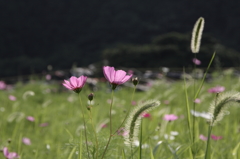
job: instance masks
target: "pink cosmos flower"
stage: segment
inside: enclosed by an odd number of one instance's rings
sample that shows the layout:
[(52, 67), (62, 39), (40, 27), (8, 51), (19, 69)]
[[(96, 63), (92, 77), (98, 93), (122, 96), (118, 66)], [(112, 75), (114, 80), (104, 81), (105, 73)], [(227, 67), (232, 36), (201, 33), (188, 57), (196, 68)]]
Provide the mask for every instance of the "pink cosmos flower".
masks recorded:
[(87, 78), (86, 76), (81, 76), (78, 78), (74, 76), (72, 76), (69, 81), (66, 80), (65, 79), (63, 84), (67, 89), (72, 90), (77, 93), (80, 93), (82, 89), (82, 88), (86, 82)]
[(132, 74), (130, 75), (126, 75), (126, 72), (122, 70), (117, 70), (116, 72), (114, 67), (106, 66), (104, 66), (103, 68), (103, 72), (106, 79), (111, 83), (113, 91), (118, 85), (119, 85), (124, 83), (129, 80), (132, 76)]
[(16, 99), (16, 97), (12, 95), (9, 95), (9, 98), (11, 101), (15, 101)]
[(201, 140), (206, 141), (208, 138), (205, 136), (201, 134), (199, 137)]
[(7, 147), (4, 147), (3, 149), (3, 153), (6, 158), (9, 159), (14, 159), (19, 158), (18, 154), (15, 152), (9, 152)]
[(202, 101), (198, 98), (197, 97), (194, 101), (194, 103), (200, 103)]
[(141, 116), (144, 118), (151, 118), (151, 114), (149, 113), (144, 112), (144, 114), (143, 112)]
[(166, 114), (163, 119), (167, 121), (173, 121), (179, 118), (177, 117), (179, 116), (177, 116), (173, 114)]
[(22, 140), (22, 142), (26, 145), (31, 145), (31, 140), (28, 138), (24, 137)]
[(224, 137), (220, 136), (211, 135), (211, 138), (214, 140), (219, 140), (223, 138)]
[(224, 91), (225, 89), (225, 87), (221, 86), (217, 86), (212, 88), (211, 88), (207, 91), (210, 93), (219, 93)]
[(45, 127), (49, 125), (48, 123), (42, 123), (38, 126), (43, 127)]
[(35, 118), (34, 120), (34, 117), (30, 116), (27, 116), (26, 119), (32, 122), (34, 122)]
[(7, 88), (7, 86), (5, 82), (4, 81), (0, 81), (0, 90), (3, 90)]
[(201, 61), (196, 58), (192, 58), (194, 59), (192, 60), (195, 65), (200, 65), (201, 63)]

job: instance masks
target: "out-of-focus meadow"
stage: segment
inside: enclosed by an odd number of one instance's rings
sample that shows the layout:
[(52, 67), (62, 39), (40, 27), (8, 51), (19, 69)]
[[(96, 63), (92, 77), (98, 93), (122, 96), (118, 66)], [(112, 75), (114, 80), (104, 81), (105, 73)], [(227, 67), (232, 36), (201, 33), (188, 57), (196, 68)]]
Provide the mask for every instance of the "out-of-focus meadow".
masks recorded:
[[(22, 159), (47, 159), (45, 158), (54, 159), (79, 158), (79, 145), (82, 150), (81, 158), (87, 158), (83, 134), (83, 122), (78, 97), (76, 93), (68, 90), (60, 84), (64, 81), (51, 80), (50, 76), (45, 79), (39, 79), (31, 80), (26, 83), (20, 82), (10, 85), (1, 81), (0, 99), (1, 103), (0, 108), (0, 148), (7, 147), (10, 152), (17, 152)], [(193, 103), (195, 88), (200, 85), (200, 79), (193, 78), (192, 74), (188, 74), (185, 87), (182, 79), (176, 80), (169, 77), (160, 71), (154, 78), (147, 76), (140, 78), (139, 83), (136, 87), (136, 91), (133, 96), (134, 89), (133, 84), (129, 81), (123, 85), (119, 86), (114, 92), (114, 101), (112, 111), (113, 129), (117, 129), (129, 110), (133, 109), (138, 104), (151, 99), (159, 100), (162, 104), (158, 107), (142, 116), (142, 158), (189, 158), (190, 139), (188, 129), (186, 105), (186, 95), (184, 91), (184, 87), (188, 89), (188, 97), (191, 109)], [(235, 90), (240, 92), (240, 80), (239, 75), (232, 70), (211, 73), (211, 77), (205, 82), (196, 102), (195, 100), (196, 108), (196, 141), (193, 149), (196, 158), (203, 158), (205, 151), (208, 126), (207, 122), (209, 106), (212, 101), (216, 98), (216, 93), (210, 89), (220, 85), (223, 92)], [(109, 109), (111, 102), (111, 90), (108, 82), (104, 79), (89, 79), (89, 81), (95, 80), (94, 85), (89, 83), (84, 86), (80, 94), (83, 106), (91, 106), (92, 117), (97, 133), (99, 140), (99, 154), (103, 153), (103, 149), (106, 144), (109, 133)], [(239, 149), (240, 131), (239, 105), (229, 107), (229, 114), (225, 116), (223, 120), (213, 128), (211, 139), (211, 153), (212, 157), (217, 159), (236, 158), (240, 157)], [(114, 135), (105, 157), (108, 158), (129, 158), (130, 156), (128, 147), (124, 143), (123, 133), (120, 132)], [(95, 141), (92, 130), (89, 124), (90, 118), (86, 115), (87, 125), (87, 134), (89, 138), (88, 144), (90, 148)], [(94, 100), (89, 104), (88, 95), (94, 93)], [(133, 147), (134, 158), (138, 156), (138, 147)], [(171, 115), (175, 117), (174, 119), (168, 119), (166, 115)], [(4, 154), (0, 154), (2, 159)]]

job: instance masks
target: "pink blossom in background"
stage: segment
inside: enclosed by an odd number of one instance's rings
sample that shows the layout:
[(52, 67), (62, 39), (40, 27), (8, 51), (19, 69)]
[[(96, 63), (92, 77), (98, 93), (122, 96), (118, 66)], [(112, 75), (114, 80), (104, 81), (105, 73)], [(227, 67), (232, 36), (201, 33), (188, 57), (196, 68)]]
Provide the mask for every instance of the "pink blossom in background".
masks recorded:
[(65, 79), (63, 84), (67, 89), (72, 90), (77, 93), (81, 93), (79, 92), (81, 91), (83, 87), (86, 82), (87, 78), (86, 76), (81, 76), (78, 78), (74, 76), (72, 76), (69, 81), (66, 80)]
[(63, 77), (65, 75), (63, 71), (55, 71), (55, 73), (54, 74), (59, 77)]
[(200, 65), (201, 63), (201, 61), (196, 58), (192, 58), (194, 59), (192, 60), (195, 65)]
[(30, 116), (27, 116), (26, 119), (32, 122), (36, 121), (35, 120), (34, 117)]
[(22, 142), (26, 145), (31, 145), (31, 140), (28, 138), (24, 137), (22, 140)]
[(7, 88), (7, 86), (5, 82), (4, 81), (0, 81), (0, 90), (3, 90)]
[(45, 76), (46, 80), (51, 80), (51, 76), (52, 75), (48, 74)]
[(201, 100), (198, 98), (197, 97), (194, 101), (194, 103), (201, 103)]
[(201, 134), (199, 137), (201, 140), (206, 141), (207, 140), (207, 136), (206, 138), (205, 136)]
[(9, 159), (15, 159), (19, 158), (18, 154), (15, 152), (9, 152), (7, 147), (4, 147), (3, 149), (3, 153), (6, 158)]
[(132, 74), (130, 75), (126, 75), (126, 72), (122, 70), (117, 70), (116, 72), (114, 67), (106, 66), (104, 66), (103, 68), (103, 72), (105, 77), (109, 82), (110, 83), (111, 83), (113, 91), (118, 85), (119, 85), (124, 83), (129, 80), (132, 76)]
[(212, 88), (211, 88), (207, 91), (210, 93), (219, 93), (224, 91), (225, 89), (225, 87), (221, 86), (217, 86)]
[(150, 118), (151, 117), (150, 113), (148, 113), (144, 112), (144, 114), (143, 112), (141, 116), (144, 118)]
[(220, 136), (211, 135), (211, 138), (214, 140), (219, 140), (223, 138), (224, 137)]
[(129, 74), (133, 74), (135, 72), (132, 70), (128, 70), (127, 74), (128, 73)]
[[(222, 139), (222, 136), (219, 136), (211, 135), (211, 138), (214, 140), (218, 140)], [(208, 138), (205, 136), (201, 134), (199, 137), (201, 140), (206, 141)]]
[(132, 105), (136, 105), (138, 103), (136, 101), (132, 101), (131, 103)]
[(126, 128), (121, 127), (123, 128), (118, 129), (117, 132), (118, 135), (124, 136), (128, 135), (129, 132), (124, 129)]
[(163, 118), (164, 120), (169, 121), (173, 121), (178, 119), (178, 116), (177, 116), (173, 114), (166, 114)]
[(168, 105), (170, 103), (167, 99), (166, 101), (165, 99), (164, 104)]
[(38, 126), (43, 127), (45, 127), (49, 125), (48, 123), (42, 123)]
[(16, 99), (16, 97), (12, 95), (9, 95), (9, 98), (11, 101), (15, 101)]
[(107, 126), (107, 124), (101, 124), (100, 127), (102, 128), (106, 128)]

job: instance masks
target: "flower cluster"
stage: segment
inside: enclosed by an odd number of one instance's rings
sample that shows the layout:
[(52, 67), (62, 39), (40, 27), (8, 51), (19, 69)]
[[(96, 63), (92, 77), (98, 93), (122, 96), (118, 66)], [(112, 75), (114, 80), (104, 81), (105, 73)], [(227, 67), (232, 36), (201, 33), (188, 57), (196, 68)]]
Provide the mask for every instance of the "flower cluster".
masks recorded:
[[(116, 71), (114, 67), (106, 66), (103, 67), (103, 72), (105, 77), (109, 82), (111, 85), (113, 91), (118, 85), (119, 85), (124, 83), (129, 80), (132, 76), (132, 74), (130, 75), (125, 75), (127, 74), (126, 72), (122, 70), (118, 70)], [(74, 76), (73, 76), (68, 80), (70, 81), (66, 80), (65, 79), (63, 84), (67, 89), (72, 90), (77, 93), (80, 93), (87, 80), (87, 77), (85, 76), (81, 76), (78, 78)]]

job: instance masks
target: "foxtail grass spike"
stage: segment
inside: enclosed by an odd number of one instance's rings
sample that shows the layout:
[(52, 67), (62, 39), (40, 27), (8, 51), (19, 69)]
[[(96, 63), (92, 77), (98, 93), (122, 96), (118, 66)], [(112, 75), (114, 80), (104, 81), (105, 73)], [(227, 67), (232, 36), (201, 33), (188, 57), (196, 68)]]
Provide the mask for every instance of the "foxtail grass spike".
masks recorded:
[(200, 47), (202, 35), (203, 30), (204, 26), (204, 22), (205, 22), (203, 17), (200, 17), (195, 24), (192, 32), (191, 47), (192, 54), (193, 53), (198, 53), (200, 49)]
[(227, 115), (228, 113), (227, 108), (231, 105), (229, 104), (239, 103), (240, 105), (240, 92), (227, 92), (225, 93), (220, 93), (216, 98), (211, 104), (209, 110), (210, 116), (211, 114), (210, 125), (213, 126), (215, 125), (223, 119), (224, 115)]
[(126, 119), (125, 130), (127, 133), (128, 134), (124, 136), (125, 144), (129, 146), (133, 146), (134, 141), (138, 141), (139, 125), (140, 127), (141, 119), (141, 115), (143, 112), (147, 112), (159, 106), (160, 105), (160, 101), (152, 100), (145, 102), (140, 105), (139, 105), (131, 111), (129, 115), (127, 121)]

